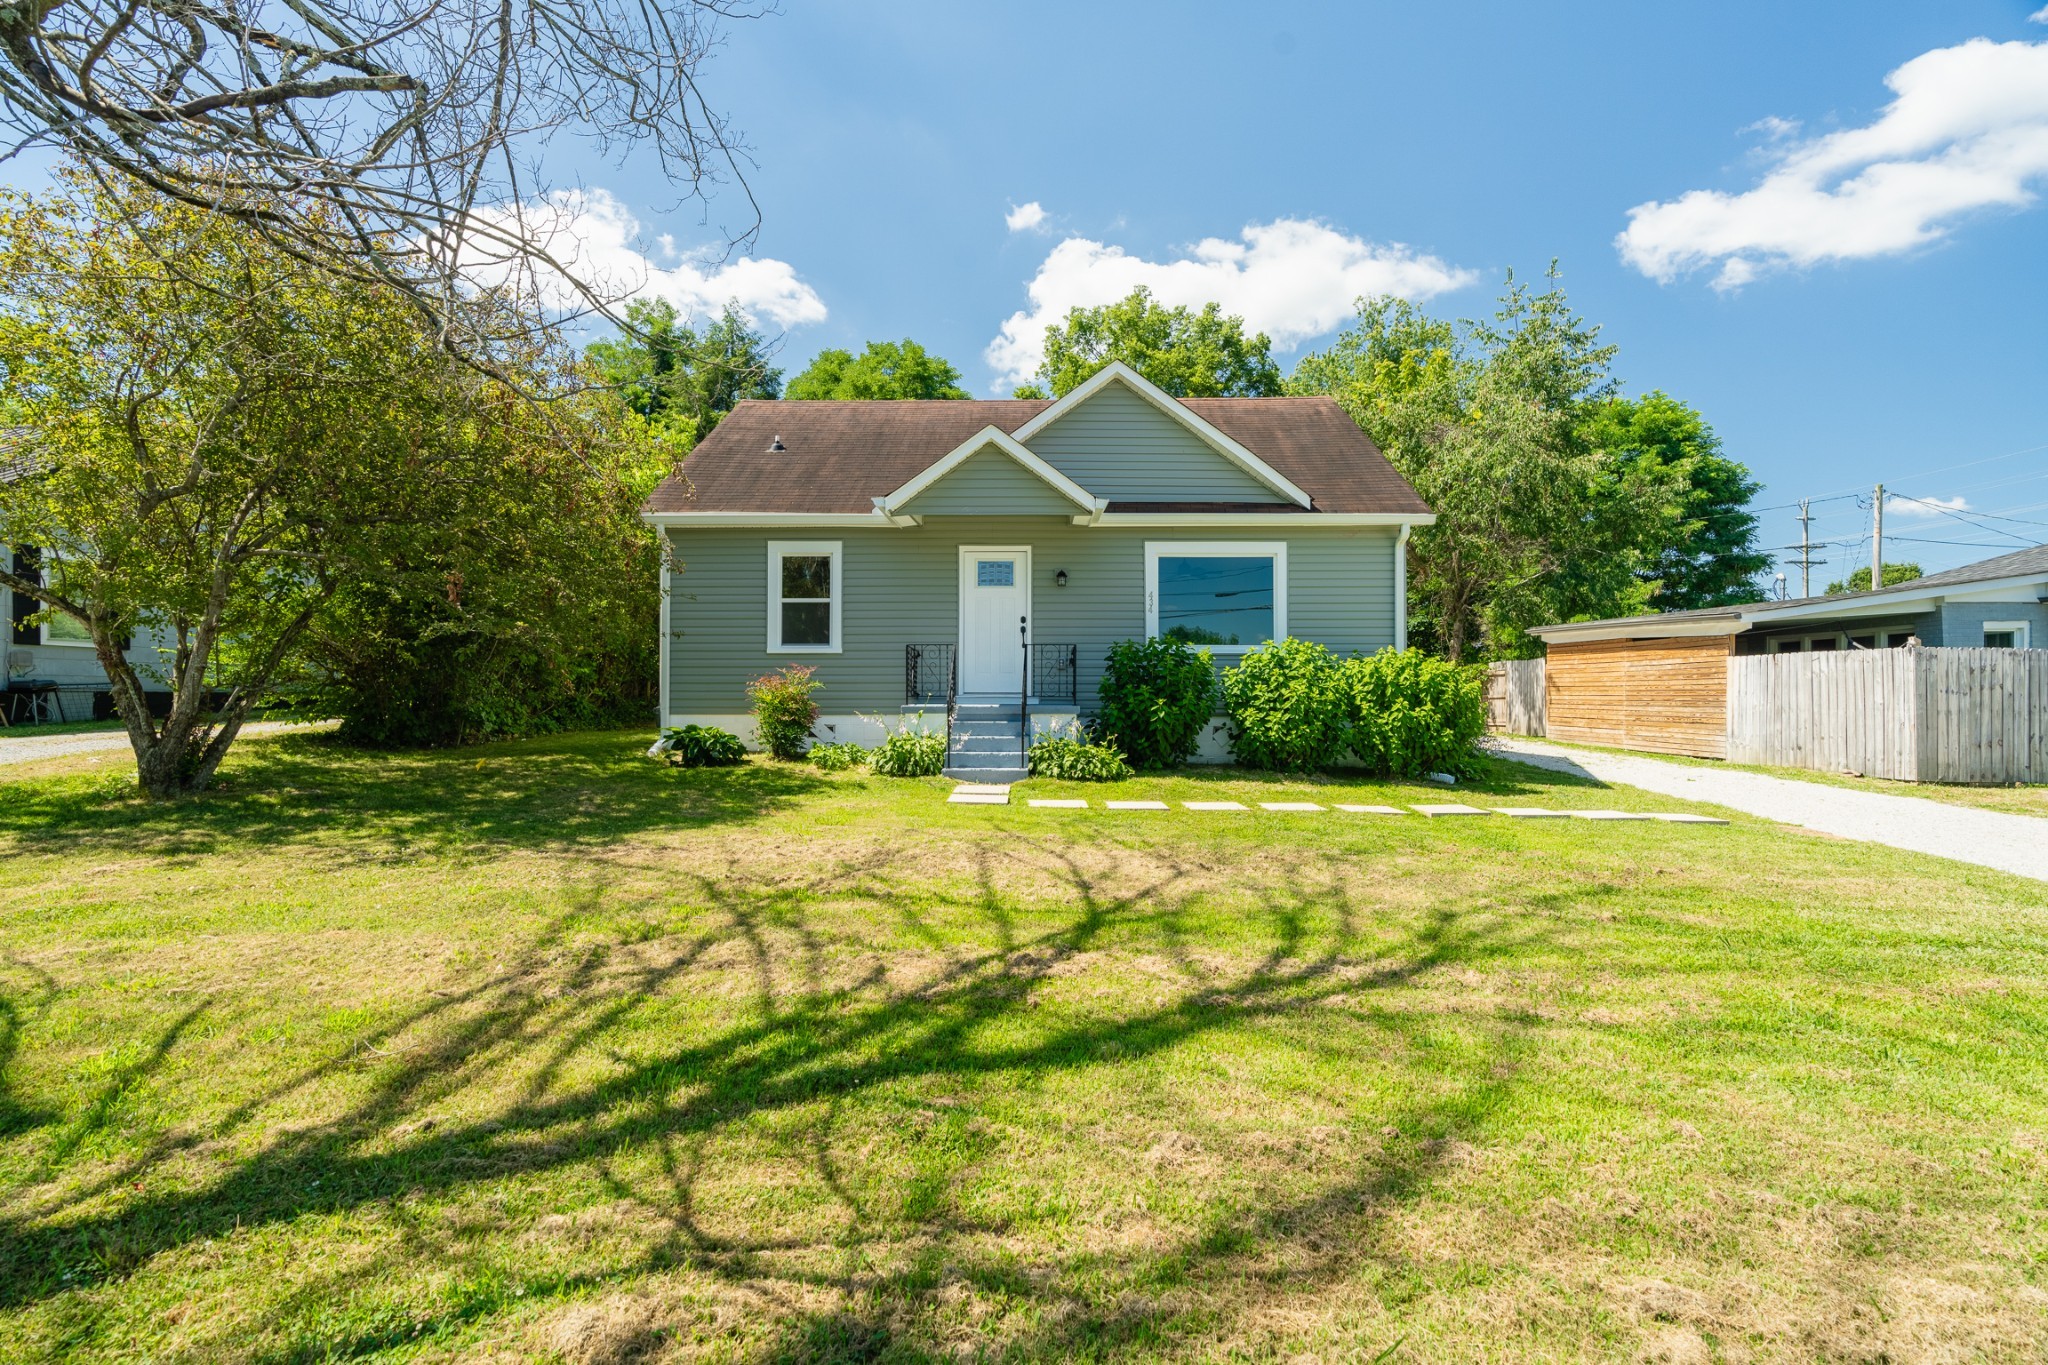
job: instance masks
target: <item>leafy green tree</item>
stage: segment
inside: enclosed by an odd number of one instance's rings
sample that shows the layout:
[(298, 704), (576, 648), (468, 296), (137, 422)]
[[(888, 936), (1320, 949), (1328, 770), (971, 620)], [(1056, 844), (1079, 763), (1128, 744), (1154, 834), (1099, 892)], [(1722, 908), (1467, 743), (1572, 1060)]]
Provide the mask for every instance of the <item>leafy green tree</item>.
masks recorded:
[(1637, 400), (1618, 397), (1595, 407), (1589, 418), (1589, 440), (1607, 455), (1619, 477), (1665, 470), (1681, 489), (1669, 515), (1646, 522), (1637, 577), (1656, 587), (1652, 605), (1661, 610), (1682, 610), (1758, 601), (1764, 597), (1757, 579), (1771, 568), (1772, 558), (1757, 547), (1758, 519), (1747, 507), (1760, 486), (1745, 466), (1723, 455), (1719, 438), (1696, 409), (1655, 390)]
[(1396, 299), (1361, 300), (1357, 321), (1326, 350), (1304, 357), (1289, 381), (1290, 392), (1330, 394), (1345, 407), (1438, 513), (1436, 525), (1418, 529), (1410, 543), (1412, 630), (1416, 637), (1457, 661), (1476, 648), (1496, 655), (1533, 652), (1527, 625), (1642, 609), (1649, 590), (1637, 577), (1634, 544), (1641, 518), (1658, 516), (1672, 494), (1662, 470), (1613, 470), (1589, 440), (1585, 416), (1612, 396), (1612, 347), (1598, 342), (1598, 330), (1573, 313), (1553, 270), (1548, 288), (1537, 294), (1511, 276), (1492, 319), (1453, 325)]
[(713, 429), (719, 420), (742, 399), (774, 399), (781, 395), (782, 371), (772, 365), (768, 342), (732, 303), (700, 332), (687, 324), (666, 300), (636, 300), (627, 307), (627, 319), (637, 334), (591, 343), (585, 354), (597, 374), (621, 393), (630, 408), (661, 438), (684, 453)]
[(966, 399), (971, 396), (959, 383), (960, 373), (949, 361), (930, 353), (909, 337), (900, 342), (868, 342), (859, 357), (844, 349), (822, 350), (803, 371), (789, 381), (784, 396), (791, 400)]
[[(539, 404), (451, 358), (405, 292), (315, 269), (223, 215), (75, 173), (50, 196), (0, 196), (0, 369), (13, 416), (29, 434), (26, 469), (0, 485), (0, 543), (40, 547), (45, 571), (35, 580), (0, 570), (0, 582), (88, 632), (133, 747), (140, 786), (156, 797), (205, 789), (247, 717), (303, 666), (314, 627), (359, 585), (456, 602), (469, 590), (460, 546), (521, 534), (544, 516), (517, 517), (522, 505), (575, 521), (597, 499), (628, 506), (621, 472), (643, 455), (601, 408)], [(564, 355), (527, 348), (493, 358), (529, 392), (573, 394)], [(128, 635), (166, 640), (156, 662), (133, 662), (122, 648)], [(168, 715), (152, 717), (146, 693), (169, 691)]]
[(1271, 356), (1271, 341), (1264, 333), (1246, 336), (1242, 317), (1223, 315), (1216, 303), (1207, 304), (1199, 311), (1159, 304), (1142, 285), (1122, 300), (1101, 307), (1071, 309), (1064, 322), (1047, 328), (1045, 357), (1037, 372), (1033, 394), (1020, 389), (1017, 397), (1065, 395), (1112, 362), (1120, 361), (1175, 397), (1268, 396), (1284, 392), (1283, 376)]
[[(1853, 570), (1847, 580), (1830, 582), (1826, 589), (1826, 595), (1865, 591), (1871, 588), (1871, 571), (1868, 565)], [(1890, 586), (1921, 577), (1923, 573), (1921, 566), (1913, 562), (1886, 562), (1883, 566), (1883, 586)]]

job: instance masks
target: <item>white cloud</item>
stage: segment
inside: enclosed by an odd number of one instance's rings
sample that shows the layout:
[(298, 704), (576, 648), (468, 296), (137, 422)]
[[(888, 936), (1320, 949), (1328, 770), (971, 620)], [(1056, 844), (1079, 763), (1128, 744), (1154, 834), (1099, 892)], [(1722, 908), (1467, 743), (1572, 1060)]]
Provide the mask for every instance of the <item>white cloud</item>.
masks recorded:
[(2028, 16), (2030, 22), (2048, 24), (2048, 5)]
[(1782, 118), (1777, 116), (1767, 116), (1739, 130), (1740, 133), (1761, 133), (1771, 140), (1780, 140), (1798, 134), (1802, 125), (1798, 120)]
[[(610, 304), (633, 298), (664, 298), (686, 315), (715, 314), (731, 300), (755, 323), (766, 321), (783, 328), (825, 320), (826, 304), (786, 261), (743, 256), (723, 261), (678, 249), (672, 235), (657, 236), (654, 250), (664, 265), (641, 250), (642, 225), (616, 197), (602, 189), (561, 190), (517, 207), (493, 209), (491, 216), (507, 226), (523, 218), (523, 229), (576, 280)], [(536, 282), (544, 305), (565, 312), (587, 312), (591, 304), (562, 274), (543, 270)], [(479, 258), (467, 272), (482, 283), (505, 276), (505, 264)]]
[(1390, 294), (1417, 301), (1473, 283), (1473, 273), (1399, 245), (1383, 245), (1348, 236), (1313, 220), (1280, 219), (1244, 227), (1239, 239), (1203, 238), (1177, 259), (1150, 262), (1127, 254), (1122, 248), (1079, 237), (1066, 238), (1052, 249), (1027, 287), (1030, 307), (1008, 318), (984, 355), (999, 377), (997, 387), (1026, 380), (1042, 361), (1045, 330), (1075, 307), (1095, 307), (1123, 298), (1142, 284), (1164, 305), (1199, 308), (1212, 301), (1245, 320), (1248, 330), (1266, 332), (1282, 350), (1332, 330), (1351, 314), (1356, 298)]
[(1886, 515), (1890, 517), (1927, 518), (1938, 516), (1945, 512), (1966, 512), (1972, 510), (1966, 499), (1960, 495), (1950, 498), (1909, 499), (1894, 495), (1886, 497), (1885, 504)]
[(1638, 205), (1615, 242), (1624, 261), (1660, 283), (1718, 264), (1715, 288), (1734, 288), (1773, 268), (1796, 268), (1900, 253), (1940, 240), (1962, 214), (1992, 207), (2023, 207), (2034, 202), (2036, 184), (2048, 175), (2048, 44), (1975, 40), (1914, 57), (1885, 78), (1895, 97), (1872, 124), (1781, 145), (1773, 166), (1755, 188), (1736, 194), (1696, 189), (1674, 200)]
[(1013, 206), (1005, 216), (1005, 223), (1010, 232), (1032, 231), (1040, 229), (1046, 222), (1048, 215), (1040, 202), (1032, 201), (1022, 205)]

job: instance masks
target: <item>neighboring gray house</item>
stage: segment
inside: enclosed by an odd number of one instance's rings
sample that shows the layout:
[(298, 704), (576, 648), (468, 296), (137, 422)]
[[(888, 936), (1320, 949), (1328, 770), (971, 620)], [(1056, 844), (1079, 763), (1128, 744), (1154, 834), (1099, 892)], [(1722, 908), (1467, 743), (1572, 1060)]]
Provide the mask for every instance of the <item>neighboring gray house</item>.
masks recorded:
[[(0, 715), (12, 724), (103, 719), (114, 714), (106, 676), (86, 629), (70, 617), (57, 615), (39, 623), (30, 620), (43, 609), (40, 601), (0, 586), (0, 612), (9, 624), (5, 694), (0, 699)], [(15, 573), (26, 578), (39, 577), (39, 557), (33, 549), (0, 547)], [(139, 664), (155, 664), (160, 641), (154, 635), (139, 635), (130, 641), (128, 657)]]
[(1929, 647), (2048, 649), (2048, 544), (1873, 590), (1609, 620), (1561, 623), (1531, 630), (1550, 646), (1616, 640), (1643, 640), (1733, 636), (1731, 652), (1737, 655), (1899, 647), (1912, 640)]
[(650, 498), (642, 515), (666, 534), (674, 563), (664, 571), (661, 683), (665, 724), (712, 723), (753, 741), (746, 682), (787, 663), (817, 666), (822, 737), (871, 743), (907, 720), (942, 725), (951, 694), (1001, 761), (970, 765), (1001, 768), (1019, 756), (1018, 707), (1028, 702), (1034, 732), (1072, 723), (1092, 710), (1106, 649), (1115, 641), (1165, 633), (1209, 646), (1223, 663), (1270, 638), (1298, 635), (1344, 653), (1405, 644), (1405, 544), (1411, 528), (1434, 520), (1427, 507), (1337, 404), (1323, 397), (1176, 400), (1119, 363), (1057, 401), (743, 401)]

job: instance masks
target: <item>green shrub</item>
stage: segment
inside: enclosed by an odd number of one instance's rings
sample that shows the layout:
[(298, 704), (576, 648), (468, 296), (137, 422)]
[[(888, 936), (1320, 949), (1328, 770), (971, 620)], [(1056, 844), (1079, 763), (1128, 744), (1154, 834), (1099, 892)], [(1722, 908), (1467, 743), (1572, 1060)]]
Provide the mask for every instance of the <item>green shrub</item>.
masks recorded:
[(811, 666), (788, 665), (774, 673), (757, 678), (748, 684), (759, 741), (764, 749), (776, 758), (791, 759), (802, 757), (813, 731), (819, 711), (811, 695), (822, 686)]
[(863, 765), (870, 761), (871, 751), (857, 744), (848, 742), (813, 743), (808, 752), (809, 761), (822, 770), (832, 772), (842, 771)]
[(1339, 661), (1321, 644), (1290, 638), (1253, 649), (1222, 675), (1222, 692), (1230, 726), (1230, 744), (1236, 760), (1247, 767), (1281, 770), (1311, 770), (1334, 765), (1343, 754), (1349, 725)]
[(1200, 734), (1215, 712), (1217, 682), (1210, 652), (1193, 649), (1180, 640), (1162, 639), (1120, 641), (1110, 646), (1098, 692), (1099, 708), (1091, 729), (1098, 740), (1111, 735), (1132, 764), (1140, 768), (1162, 768), (1183, 765), (1195, 752)]
[(1122, 751), (1113, 740), (1093, 742), (1074, 736), (1050, 736), (1039, 740), (1030, 747), (1027, 758), (1028, 771), (1031, 775), (1065, 780), (1095, 782), (1123, 781), (1134, 775)]
[(939, 775), (945, 766), (947, 742), (944, 732), (902, 729), (891, 733), (870, 753), (870, 769), (877, 775), (892, 777), (921, 777)]
[(1341, 664), (1341, 688), (1348, 712), (1349, 748), (1367, 768), (1382, 776), (1421, 777), (1438, 770), (1468, 776), (1476, 770), (1477, 742), (1485, 733), (1486, 717), (1481, 669), (1456, 665), (1414, 649), (1398, 652), (1387, 648), (1374, 655), (1349, 658)]
[(677, 728), (665, 729), (651, 752), (665, 757), (671, 765), (681, 767), (718, 767), (739, 765), (745, 761), (746, 747), (739, 737), (716, 727), (692, 724)]

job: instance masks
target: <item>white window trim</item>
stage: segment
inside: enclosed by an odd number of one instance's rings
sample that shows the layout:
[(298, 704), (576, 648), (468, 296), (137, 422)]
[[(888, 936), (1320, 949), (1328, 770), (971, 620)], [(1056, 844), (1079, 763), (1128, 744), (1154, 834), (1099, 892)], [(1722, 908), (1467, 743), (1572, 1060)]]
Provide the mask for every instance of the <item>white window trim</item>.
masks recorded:
[[(843, 652), (842, 603), (844, 594), (842, 541), (770, 541), (767, 546), (766, 611), (767, 652), (774, 654), (837, 654)], [(781, 595), (782, 557), (790, 555), (826, 555), (831, 560), (830, 643), (826, 645), (785, 645), (781, 640), (783, 599)]]
[[(1204, 542), (1161, 542), (1147, 541), (1144, 588), (1147, 638), (1158, 638), (1158, 562), (1161, 557), (1203, 557), (1272, 558), (1274, 565), (1273, 640), (1288, 639), (1287, 612), (1287, 542), (1226, 541)], [(1220, 655), (1243, 655), (1259, 646), (1252, 645), (1212, 645), (1200, 646)]]
[(2010, 631), (2014, 633), (2015, 641), (2014, 648), (2020, 650), (2031, 649), (2030, 621), (1988, 621), (1983, 622), (1980, 631), (1980, 643), (1984, 635), (1996, 631)]

